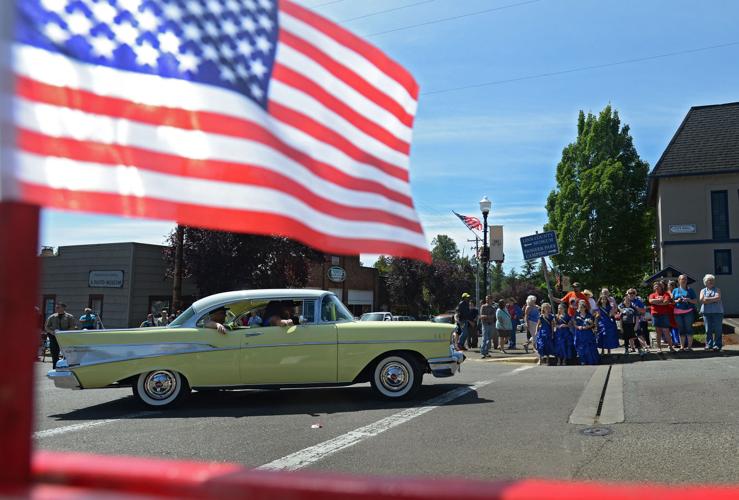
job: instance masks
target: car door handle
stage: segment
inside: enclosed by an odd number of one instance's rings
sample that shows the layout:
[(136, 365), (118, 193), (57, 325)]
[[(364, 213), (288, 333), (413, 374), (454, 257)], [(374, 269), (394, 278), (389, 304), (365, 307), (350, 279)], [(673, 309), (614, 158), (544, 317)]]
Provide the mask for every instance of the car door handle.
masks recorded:
[(258, 336), (263, 334), (263, 332), (249, 332), (244, 334), (245, 337), (253, 337)]

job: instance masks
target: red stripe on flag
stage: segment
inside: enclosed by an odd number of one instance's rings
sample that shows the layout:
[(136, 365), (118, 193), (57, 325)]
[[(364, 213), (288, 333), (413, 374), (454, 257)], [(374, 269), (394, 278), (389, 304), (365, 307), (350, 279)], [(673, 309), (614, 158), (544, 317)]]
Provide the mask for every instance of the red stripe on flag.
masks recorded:
[(358, 129), (396, 151), (406, 155), (410, 154), (410, 144), (397, 137), (386, 129), (374, 122), (355, 110), (311, 80), (304, 76), (283, 65), (275, 64), (272, 77), (313, 97), (327, 108), (345, 119)]
[(334, 202), (309, 191), (301, 184), (288, 177), (267, 169), (252, 165), (219, 161), (193, 160), (134, 147), (119, 146), (64, 138), (55, 138), (21, 129), (17, 131), (16, 142), (21, 150), (42, 156), (61, 157), (84, 162), (89, 162), (112, 166), (125, 165), (159, 173), (274, 189), (300, 200), (316, 210), (338, 218), (356, 221), (374, 222), (397, 226), (420, 233), (422, 229), (419, 223), (384, 211), (370, 208), (349, 206)]
[(279, 42), (287, 45), (311, 59), (348, 85), (398, 118), (405, 126), (412, 127), (414, 120), (413, 115), (407, 113), (399, 103), (369, 83), (357, 73), (329, 56), (306, 40), (286, 30), (281, 30)]
[(378, 49), (345, 29), (325, 18), (316, 14), (289, 0), (280, 0), (280, 10), (306, 23), (342, 44), (360, 54), (370, 61), (378, 68), (400, 84), (406, 89), (413, 99), (417, 100), (419, 89), (418, 85), (412, 76), (407, 70), (391, 59)]
[(23, 199), (46, 207), (176, 221), (184, 224), (219, 230), (268, 235), (280, 235), (303, 243), (324, 252), (355, 255), (358, 248), (367, 253), (386, 254), (415, 259), (430, 263), (430, 254), (427, 249), (392, 241), (363, 239), (343, 238), (317, 231), (295, 219), (285, 216), (262, 212), (230, 209), (114, 194), (55, 189), (19, 181), (19, 190)]
[(268, 106), (270, 114), (281, 122), (303, 131), (317, 140), (322, 142), (342, 151), (356, 161), (370, 164), (391, 175), (405, 181), (409, 180), (408, 171), (378, 158), (364, 150), (358, 147), (344, 136), (324, 125), (319, 121), (303, 113), (287, 107), (270, 99)]
[[(87, 91), (50, 85), (23, 77), (16, 77), (16, 93), (27, 100), (74, 109), (100, 115), (126, 119), (152, 125), (167, 125), (188, 130), (195, 130), (259, 142), (276, 150), (302, 165), (315, 174), (337, 185), (350, 189), (378, 194), (390, 200), (409, 206), (414, 206), (411, 197), (387, 188), (377, 181), (352, 176), (324, 162), (318, 161), (282, 142), (266, 129), (251, 121), (210, 112), (198, 112), (166, 107), (141, 105), (122, 99), (97, 95)], [(409, 174), (406, 170), (387, 164), (387, 169), (381, 169), (386, 173), (407, 182)], [(367, 157), (358, 161), (371, 164)]]

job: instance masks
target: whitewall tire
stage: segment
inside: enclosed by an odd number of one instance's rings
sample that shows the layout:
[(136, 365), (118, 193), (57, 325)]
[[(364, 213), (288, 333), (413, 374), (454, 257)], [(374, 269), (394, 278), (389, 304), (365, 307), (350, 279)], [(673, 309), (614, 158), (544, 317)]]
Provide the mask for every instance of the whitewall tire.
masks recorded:
[(186, 379), (176, 372), (168, 370), (156, 370), (151, 372), (140, 374), (133, 387), (133, 394), (145, 405), (152, 408), (162, 408), (174, 406), (187, 396), (191, 391)]
[(376, 364), (372, 373), (371, 384), (373, 388), (380, 396), (390, 399), (400, 399), (408, 397), (415, 393), (418, 388), (421, 384), (422, 375), (413, 361), (405, 356), (399, 355), (392, 355), (381, 358)]

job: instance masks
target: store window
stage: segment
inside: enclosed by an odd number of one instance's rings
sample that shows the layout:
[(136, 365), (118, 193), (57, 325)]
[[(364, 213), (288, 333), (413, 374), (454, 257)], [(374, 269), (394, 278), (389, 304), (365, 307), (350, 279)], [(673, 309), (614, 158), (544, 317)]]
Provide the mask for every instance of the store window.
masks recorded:
[(95, 313), (102, 318), (103, 314), (103, 303), (104, 295), (100, 294), (91, 294), (88, 298), (88, 307)]
[(55, 313), (56, 299), (56, 295), (51, 294), (49, 295), (44, 295), (42, 301), (42, 310), (46, 318), (51, 315)]
[(724, 240), (729, 239), (729, 225), (728, 202), (728, 192), (724, 190), (722, 191), (711, 191), (711, 208), (713, 239), (715, 240)]
[(162, 310), (165, 309), (170, 313), (170, 308), (171, 296), (149, 296), (149, 301), (148, 312), (152, 314), (156, 317), (159, 316)]
[(715, 267), (714, 274), (719, 275), (728, 275), (732, 274), (731, 249), (722, 249), (720, 250), (714, 250), (714, 257)]

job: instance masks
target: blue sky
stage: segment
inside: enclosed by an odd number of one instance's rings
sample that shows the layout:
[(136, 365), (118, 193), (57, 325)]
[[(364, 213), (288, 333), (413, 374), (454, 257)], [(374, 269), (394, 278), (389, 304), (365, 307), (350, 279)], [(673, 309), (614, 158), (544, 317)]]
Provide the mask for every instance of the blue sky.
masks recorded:
[[(578, 110), (597, 112), (610, 103), (630, 126), (639, 155), (653, 167), (690, 106), (739, 101), (739, 32), (735, 26), (739, 15), (739, 1), (630, 0), (616, 1), (578, 0), (304, 0), (300, 2), (370, 40), (412, 72), (422, 87), (412, 149), (411, 170), (413, 194), (428, 240), (441, 233), (451, 235), (469, 254), (468, 231), (450, 212), (479, 216), (478, 201), (485, 194), (494, 202), (489, 222), (505, 226), (506, 267), (522, 266), (519, 237), (540, 230), (546, 219), (544, 203), (554, 184), (554, 175), (563, 147), (575, 139)], [(54, 246), (84, 243), (123, 241), (162, 243), (174, 223), (75, 214), (45, 209), (42, 219), (41, 244)], [(498, 82), (680, 52), (686, 53), (623, 64), (445, 92), (438, 92), (488, 82)], [(706, 50), (691, 50), (731, 43), (735, 44)], [(366, 264), (374, 262), (374, 256), (362, 256)]]

